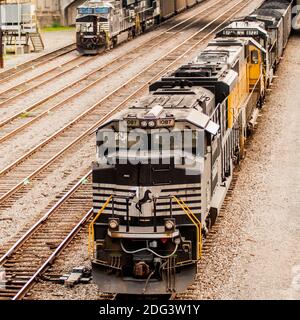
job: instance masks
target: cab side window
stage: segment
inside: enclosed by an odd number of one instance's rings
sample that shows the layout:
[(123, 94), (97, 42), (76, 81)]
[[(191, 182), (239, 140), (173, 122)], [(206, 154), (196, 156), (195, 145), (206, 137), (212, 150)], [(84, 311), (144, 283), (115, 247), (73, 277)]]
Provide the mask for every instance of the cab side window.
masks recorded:
[(259, 62), (259, 58), (258, 51), (254, 50), (252, 51), (251, 52), (251, 63), (254, 64), (258, 64)]

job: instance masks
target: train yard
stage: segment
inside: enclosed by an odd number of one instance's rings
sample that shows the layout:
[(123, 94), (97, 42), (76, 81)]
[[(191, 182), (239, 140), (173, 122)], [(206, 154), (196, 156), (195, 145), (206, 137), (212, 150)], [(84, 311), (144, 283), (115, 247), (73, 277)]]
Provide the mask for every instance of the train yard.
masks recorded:
[[(95, 56), (82, 56), (77, 54), (73, 45), (25, 63), (14, 69), (0, 73), (0, 239), (0, 264), (5, 270), (7, 284), (4, 288), (0, 287), (0, 299), (108, 299), (94, 284), (83, 284), (70, 288), (57, 283), (59, 277), (79, 265), (88, 266), (89, 258), (87, 251), (88, 235), (87, 228), (92, 216), (91, 163), (94, 159), (94, 131), (107, 119), (146, 92), (149, 85), (167, 72), (191, 60), (226, 22), (237, 16), (249, 13), (263, 1), (205, 1), (190, 10), (167, 21), (154, 30), (111, 51)], [(257, 249), (263, 230), (252, 235), (244, 232), (245, 227), (252, 224), (263, 215), (263, 199), (269, 200), (266, 195), (260, 200), (261, 209), (257, 216), (253, 215), (259, 191), (268, 193), (260, 181), (272, 182), (264, 175), (264, 164), (271, 172), (272, 164), (279, 171), (284, 169), (277, 162), (277, 146), (284, 146), (279, 137), (275, 142), (271, 152), (272, 158), (268, 159), (268, 146), (276, 135), (293, 120), (283, 115), (292, 113), (286, 104), (284, 112), (278, 112), (285, 100), (276, 94), (284, 76), (290, 72), (293, 61), (289, 61), (299, 46), (299, 37), (294, 36), (286, 53), (288, 57), (279, 70), (278, 77), (268, 93), (266, 107), (259, 119), (257, 133), (247, 144), (247, 157), (237, 172), (224, 204), (219, 220), (206, 241), (203, 258), (199, 265), (199, 276), (187, 292), (176, 295), (174, 299), (260, 298), (259, 293), (255, 296), (247, 296), (246, 292), (252, 292), (251, 284), (243, 272), (249, 273), (249, 279), (253, 277), (255, 260), (264, 256), (262, 250), (257, 254), (244, 246), (250, 241), (253, 251)], [(287, 153), (293, 152), (290, 148), (296, 142), (291, 139), (286, 149)], [(249, 175), (252, 186), (248, 187), (249, 171), (261, 173)], [(277, 289), (269, 292), (271, 298), (276, 297)], [(263, 277), (259, 277), (263, 286), (268, 286)], [(249, 255), (252, 263), (246, 272)], [(290, 295), (298, 298), (299, 293), (293, 291)], [(242, 261), (235, 261), (238, 255), (243, 255)], [(279, 177), (274, 174), (274, 186)], [(257, 188), (256, 197), (250, 192)], [(290, 159), (287, 155), (285, 159), (288, 166)], [(291, 268), (300, 261), (294, 260)], [(279, 219), (278, 224), (283, 225), (283, 219)], [(275, 238), (279, 231), (273, 229)], [(261, 296), (269, 298), (265, 291)], [(264, 122), (270, 122), (270, 126), (265, 126)], [(267, 266), (271, 271), (271, 260)], [(288, 174), (293, 176), (292, 167)], [(282, 83), (287, 89), (289, 83)], [(239, 285), (240, 291), (233, 290)], [(281, 113), (279, 118), (273, 113)], [(272, 196), (278, 196), (278, 190)], [(281, 252), (280, 246), (276, 249)]]

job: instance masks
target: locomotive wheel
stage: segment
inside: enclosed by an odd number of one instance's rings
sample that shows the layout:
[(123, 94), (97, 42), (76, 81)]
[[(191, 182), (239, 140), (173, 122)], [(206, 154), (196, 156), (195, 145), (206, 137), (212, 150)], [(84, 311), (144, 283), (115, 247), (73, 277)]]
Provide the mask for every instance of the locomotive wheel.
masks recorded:
[(134, 26), (131, 30), (132, 38), (135, 38), (136, 36), (136, 29)]
[(159, 25), (160, 24), (162, 19), (160, 18), (162, 17), (158, 16), (155, 18), (155, 25)]
[(235, 157), (236, 157), (235, 161), (235, 165), (238, 166), (240, 164), (241, 158), (241, 154), (240, 150), (237, 150), (235, 153)]
[(117, 37), (113, 37), (111, 43), (111, 48), (113, 48), (117, 46)]
[(133, 29), (130, 29), (128, 33), (128, 40), (132, 40), (134, 38), (133, 33)]
[(257, 102), (257, 108), (262, 109), (263, 105), (263, 98), (261, 95)]

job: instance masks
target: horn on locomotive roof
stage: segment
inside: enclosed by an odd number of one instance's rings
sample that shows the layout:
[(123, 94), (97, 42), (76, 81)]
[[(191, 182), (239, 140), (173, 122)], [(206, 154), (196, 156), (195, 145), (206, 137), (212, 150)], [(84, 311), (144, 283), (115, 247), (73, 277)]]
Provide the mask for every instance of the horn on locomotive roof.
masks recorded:
[(159, 115), (163, 112), (164, 108), (162, 106), (158, 105), (154, 106), (145, 116), (145, 117), (150, 118), (155, 118), (159, 117)]

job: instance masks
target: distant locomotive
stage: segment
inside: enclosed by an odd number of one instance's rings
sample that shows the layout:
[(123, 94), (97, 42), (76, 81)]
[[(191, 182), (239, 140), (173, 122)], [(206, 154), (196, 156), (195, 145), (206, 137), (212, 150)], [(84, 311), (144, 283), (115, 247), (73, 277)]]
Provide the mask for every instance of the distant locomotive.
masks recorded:
[[(235, 166), (244, 156), (244, 145), (255, 123), (259, 109), (262, 105), (267, 84), (271, 81), (276, 62), (282, 52), (280, 48), (285, 46), (291, 27), (287, 16), (291, 3), (287, 1), (266, 1), (272, 8), (268, 17), (261, 7), (250, 16), (231, 23), (212, 40), (204, 51), (193, 61), (168, 74), (150, 86), (150, 93), (104, 123), (97, 131), (97, 159), (93, 166), (93, 194), (94, 218), (89, 227), (89, 247), (92, 258), (93, 278), (103, 292), (130, 294), (163, 294), (182, 291), (192, 283), (197, 272), (197, 263), (200, 259), (203, 242), (217, 218), (231, 182)], [(271, 41), (276, 34), (278, 39), (276, 45)], [(281, 23), (284, 28), (279, 31)]]
[(76, 20), (76, 38), (78, 51), (83, 54), (96, 54), (102, 50), (113, 47), (122, 42), (132, 38), (168, 18), (204, 0), (89, 0), (77, 8), (78, 14)]
[(105, 0), (91, 0), (78, 7), (78, 16), (76, 20), (77, 34), (77, 47), (80, 52), (86, 54), (97, 54), (101, 49), (110, 48), (125, 40), (129, 39), (140, 33), (145, 31), (149, 27), (159, 23), (160, 15), (160, 9), (159, 0), (136, 1), (128, 0), (119, 1)]

